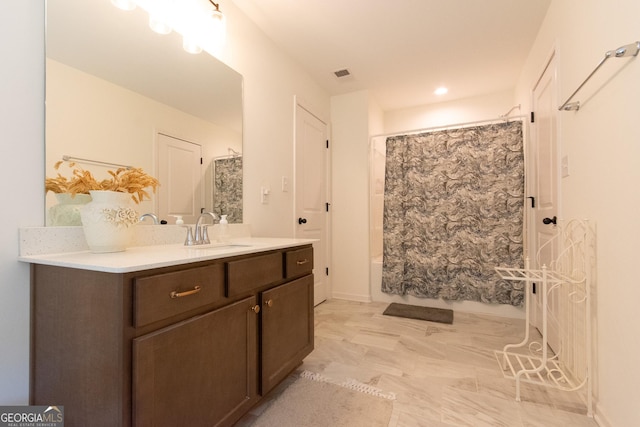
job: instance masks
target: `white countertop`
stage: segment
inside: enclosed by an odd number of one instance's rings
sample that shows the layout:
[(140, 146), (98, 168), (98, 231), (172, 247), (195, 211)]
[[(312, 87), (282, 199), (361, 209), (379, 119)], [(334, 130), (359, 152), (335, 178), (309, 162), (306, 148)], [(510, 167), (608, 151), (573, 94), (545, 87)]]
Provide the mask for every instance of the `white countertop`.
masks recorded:
[(278, 238), (265, 238), (247, 237), (232, 239), (230, 243), (225, 246), (215, 244), (199, 246), (185, 246), (181, 244), (171, 244), (130, 247), (126, 251), (113, 253), (93, 253), (86, 251), (33, 255), (22, 255), (18, 259), (23, 262), (114, 273), (124, 273), (185, 264), (222, 258), (233, 256), (249, 254), (285, 248), (311, 244), (316, 240), (308, 239)]

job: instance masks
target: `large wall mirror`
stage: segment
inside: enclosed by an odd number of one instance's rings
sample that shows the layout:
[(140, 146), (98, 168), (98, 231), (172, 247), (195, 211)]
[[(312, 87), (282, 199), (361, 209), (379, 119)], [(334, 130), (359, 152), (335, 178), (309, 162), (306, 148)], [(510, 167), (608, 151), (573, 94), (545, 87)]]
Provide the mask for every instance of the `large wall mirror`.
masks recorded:
[[(126, 12), (115, 8), (109, 0), (47, 0), (46, 45), (46, 177), (70, 176), (73, 165), (67, 161), (54, 170), (55, 163), (67, 157), (78, 167), (91, 172), (98, 179), (108, 178), (108, 170), (115, 170), (119, 165), (138, 167), (160, 179), (160, 187), (151, 200), (142, 202), (137, 208), (140, 213), (155, 213), (172, 224), (175, 220), (171, 215), (182, 215), (185, 222), (192, 222), (202, 209), (228, 215), (229, 222), (242, 223), (242, 76), (206, 52), (195, 55), (183, 51), (181, 36), (177, 34), (159, 35), (149, 29), (147, 13), (139, 8)], [(46, 200), (48, 225), (68, 225), (52, 219), (51, 210), (57, 203), (57, 196), (49, 192)], [(202, 157), (202, 165), (190, 166), (197, 157)]]

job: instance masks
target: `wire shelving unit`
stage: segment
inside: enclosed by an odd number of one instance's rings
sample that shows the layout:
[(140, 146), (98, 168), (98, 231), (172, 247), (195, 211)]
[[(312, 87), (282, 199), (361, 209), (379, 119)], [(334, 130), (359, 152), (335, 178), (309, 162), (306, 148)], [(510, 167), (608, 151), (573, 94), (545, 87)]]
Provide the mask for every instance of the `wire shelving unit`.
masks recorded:
[[(592, 387), (592, 347), (591, 284), (593, 260), (595, 249), (595, 231), (587, 220), (572, 220), (558, 223), (555, 236), (540, 247), (536, 256), (536, 264), (542, 268), (532, 268), (527, 257), (524, 269), (499, 267), (494, 268), (503, 280), (525, 282), (525, 336), (521, 342), (507, 345), (495, 354), (506, 378), (514, 379), (516, 383), (516, 400), (521, 401), (521, 383), (529, 383), (569, 391), (575, 391), (586, 388), (587, 416), (593, 416)], [(538, 310), (541, 337), (532, 338), (529, 326), (532, 320), (531, 296), (534, 285), (539, 299), (534, 310)], [(547, 265), (542, 263), (542, 253), (555, 253), (559, 254)], [(549, 339), (552, 330), (554, 335), (552, 340), (555, 348), (551, 351)], [(550, 320), (554, 322), (553, 329), (549, 324)]]

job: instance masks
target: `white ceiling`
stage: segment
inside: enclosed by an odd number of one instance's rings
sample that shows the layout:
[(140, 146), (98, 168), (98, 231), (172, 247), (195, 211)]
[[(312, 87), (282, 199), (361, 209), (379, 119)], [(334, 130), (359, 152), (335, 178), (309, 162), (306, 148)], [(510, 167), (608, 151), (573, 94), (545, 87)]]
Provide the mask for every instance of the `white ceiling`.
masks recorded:
[[(384, 111), (510, 90), (514, 87), (551, 0), (255, 0), (232, 0), (235, 4), (279, 46), (294, 58), (333, 96), (367, 88)], [(351, 76), (339, 80), (332, 72), (345, 68), (349, 69)], [(432, 93), (440, 85), (449, 87), (449, 94), (439, 97)]]

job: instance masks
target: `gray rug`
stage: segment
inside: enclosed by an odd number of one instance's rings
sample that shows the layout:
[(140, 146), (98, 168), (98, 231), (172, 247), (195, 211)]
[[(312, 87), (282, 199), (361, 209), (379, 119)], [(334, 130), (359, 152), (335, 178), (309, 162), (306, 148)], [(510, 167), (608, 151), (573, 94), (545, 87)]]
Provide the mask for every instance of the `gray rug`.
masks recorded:
[(395, 303), (391, 303), (383, 313), (385, 315), (408, 318), (423, 320), (442, 323), (451, 324), (453, 323), (453, 311), (449, 309), (443, 309)]
[(365, 384), (358, 383), (354, 385), (347, 383), (340, 385), (328, 382), (319, 375), (311, 374), (306, 377), (302, 376), (284, 390), (251, 425), (251, 427), (351, 427), (387, 427), (391, 417), (393, 406), (392, 397), (381, 397), (384, 393), (377, 393)]

